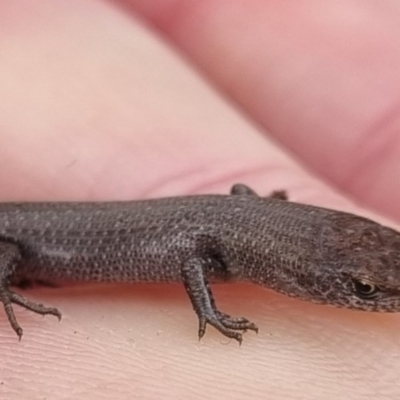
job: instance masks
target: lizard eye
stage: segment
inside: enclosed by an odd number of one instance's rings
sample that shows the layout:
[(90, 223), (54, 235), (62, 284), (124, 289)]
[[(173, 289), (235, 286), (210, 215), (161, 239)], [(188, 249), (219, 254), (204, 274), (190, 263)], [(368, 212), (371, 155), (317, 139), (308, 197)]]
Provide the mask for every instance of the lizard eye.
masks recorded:
[(365, 299), (370, 299), (375, 297), (379, 291), (379, 288), (375, 285), (367, 281), (363, 280), (353, 279), (353, 281), (354, 289), (358, 297)]

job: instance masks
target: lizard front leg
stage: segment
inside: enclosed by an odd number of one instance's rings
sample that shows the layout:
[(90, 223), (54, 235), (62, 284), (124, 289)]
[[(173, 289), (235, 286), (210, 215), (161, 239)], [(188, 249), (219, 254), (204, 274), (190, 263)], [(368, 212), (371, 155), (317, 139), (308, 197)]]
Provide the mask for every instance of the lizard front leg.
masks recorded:
[[(258, 194), (252, 189), (248, 186), (244, 184), (239, 183), (232, 186), (230, 193), (232, 195), (243, 195), (258, 196)], [(272, 198), (282, 200), (288, 200), (288, 197), (286, 191), (282, 190), (276, 190), (278, 191), (274, 191), (267, 196), (268, 198)]]
[(211, 325), (227, 337), (235, 339), (240, 343), (242, 342), (242, 334), (234, 330), (240, 330), (244, 331), (248, 329), (258, 332), (257, 326), (245, 318), (233, 318), (227, 314), (220, 312), (217, 308), (208, 282), (206, 276), (206, 271), (209, 264), (210, 263), (201, 258), (192, 258), (183, 263), (181, 273), (184, 285), (199, 320), (199, 326), (198, 335), (200, 340), (205, 333), (207, 323)]

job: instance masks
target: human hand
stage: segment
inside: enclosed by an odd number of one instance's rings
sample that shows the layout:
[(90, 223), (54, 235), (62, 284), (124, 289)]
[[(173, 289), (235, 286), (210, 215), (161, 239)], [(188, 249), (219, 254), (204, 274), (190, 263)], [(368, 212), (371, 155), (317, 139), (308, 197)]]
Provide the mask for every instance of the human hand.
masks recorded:
[[(400, 48), (397, 44), (400, 11), (390, 2), (315, 4), (248, 2), (203, 2), (181, 8), (180, 3), (130, 1), (133, 9), (149, 18), (164, 33), (155, 33), (138, 23), (132, 9), (118, 10), (116, 3), (40, 0), (3, 1), (0, 17), (1, 44), (0, 85), (3, 101), (0, 106), (2, 200), (113, 200), (204, 193), (227, 193), (233, 183), (244, 182), (264, 195), (276, 189), (287, 189), (291, 200), (367, 213), (339, 195), (334, 186), (385, 214), (398, 217), (399, 135), (395, 134), (397, 94), (399, 87)], [(399, 357), (399, 316), (339, 310), (293, 300), (261, 288), (237, 285), (215, 286), (214, 292), (221, 310), (253, 320), (260, 328), (258, 336), (248, 332), (240, 349), (210, 327), (201, 342), (197, 342), (197, 321), (182, 287), (173, 285), (36, 289), (25, 295), (60, 309), (65, 317), (60, 325), (52, 317), (40, 318), (25, 311), (15, 310), (26, 335), (19, 344), (5, 317), (0, 317), (0, 331), (3, 357), (0, 374), (4, 383), (0, 389), (7, 399), (39, 398), (51, 394), (53, 399), (72, 398), (218, 398), (331, 399), (396, 398), (400, 393), (398, 381)], [(178, 52), (159, 39), (165, 35), (192, 59), (187, 66)]]

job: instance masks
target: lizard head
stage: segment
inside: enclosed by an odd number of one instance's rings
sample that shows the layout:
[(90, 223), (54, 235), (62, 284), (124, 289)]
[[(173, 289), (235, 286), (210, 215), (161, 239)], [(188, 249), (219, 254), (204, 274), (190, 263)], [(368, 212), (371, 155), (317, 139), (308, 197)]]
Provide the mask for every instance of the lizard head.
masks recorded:
[(359, 217), (344, 213), (335, 213), (329, 217), (329, 223), (323, 228), (320, 238), (320, 248), (323, 255), (322, 260), (328, 260), (324, 266), (322, 275), (329, 276), (329, 281), (325, 281), (325, 287), (327, 291), (324, 295), (329, 303), (345, 307), (371, 311), (400, 312), (400, 234), (394, 230), (383, 226), (365, 218)]

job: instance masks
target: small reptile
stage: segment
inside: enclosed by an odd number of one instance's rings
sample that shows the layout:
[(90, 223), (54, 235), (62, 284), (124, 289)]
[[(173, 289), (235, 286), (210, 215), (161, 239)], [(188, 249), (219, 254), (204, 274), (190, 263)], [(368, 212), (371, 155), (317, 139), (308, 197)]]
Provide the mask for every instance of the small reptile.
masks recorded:
[(392, 312), (400, 311), (400, 233), (365, 218), (338, 211), (286, 201), (285, 192), (274, 192), (270, 197), (260, 197), (249, 187), (239, 184), (232, 186), (230, 195), (202, 195), (124, 202), (52, 202), (0, 203), (0, 298), (12, 328), (20, 338), (23, 332), (15, 317), (12, 305), (16, 304), (39, 314), (49, 314), (62, 318), (59, 311), (31, 301), (10, 289), (10, 285), (21, 285), (26, 282), (43, 282), (54, 285), (72, 282), (183, 282), (199, 321), (199, 339), (204, 335), (208, 323), (227, 337), (242, 341), (241, 331), (258, 329), (256, 325), (245, 318), (234, 318), (217, 309), (209, 283), (238, 281), (258, 284), (288, 295), (314, 302), (363, 310)]

